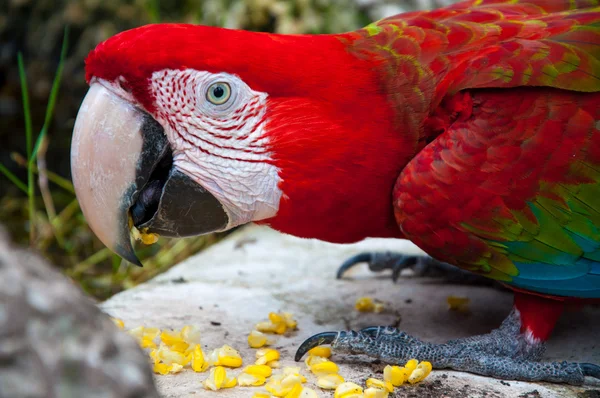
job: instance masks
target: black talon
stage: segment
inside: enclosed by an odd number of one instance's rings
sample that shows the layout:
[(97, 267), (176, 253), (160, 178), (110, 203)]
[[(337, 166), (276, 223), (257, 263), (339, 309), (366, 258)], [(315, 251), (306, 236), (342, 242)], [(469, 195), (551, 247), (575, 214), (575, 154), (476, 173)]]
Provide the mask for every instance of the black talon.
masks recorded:
[(297, 351), (295, 355), (295, 360), (296, 362), (300, 361), (305, 354), (311, 349), (318, 346), (325, 344), (329, 344), (333, 343), (336, 339), (342, 332), (324, 332), (312, 336), (306, 339), (300, 346)]
[(351, 268), (355, 265), (363, 262), (370, 263), (372, 258), (371, 253), (360, 253), (348, 259), (339, 267), (336, 278), (341, 279), (346, 271)]
[(584, 376), (588, 376), (600, 379), (600, 366), (594, 364), (586, 363), (580, 363), (580, 365), (582, 372)]

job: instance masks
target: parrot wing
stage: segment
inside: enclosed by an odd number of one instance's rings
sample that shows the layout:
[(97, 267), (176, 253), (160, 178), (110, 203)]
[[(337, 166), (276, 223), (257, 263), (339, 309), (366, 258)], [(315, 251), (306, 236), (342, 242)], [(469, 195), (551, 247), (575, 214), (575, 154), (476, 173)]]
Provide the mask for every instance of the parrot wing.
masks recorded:
[(394, 191), (396, 217), (402, 230), (408, 238), (436, 258), (531, 291), (560, 296), (599, 298), (600, 294), (600, 109), (600, 93), (580, 93), (544, 88), (516, 88), (511, 90), (488, 89), (458, 94), (445, 105), (451, 107), (456, 102), (469, 109), (442, 134), (420, 152), (402, 171)]

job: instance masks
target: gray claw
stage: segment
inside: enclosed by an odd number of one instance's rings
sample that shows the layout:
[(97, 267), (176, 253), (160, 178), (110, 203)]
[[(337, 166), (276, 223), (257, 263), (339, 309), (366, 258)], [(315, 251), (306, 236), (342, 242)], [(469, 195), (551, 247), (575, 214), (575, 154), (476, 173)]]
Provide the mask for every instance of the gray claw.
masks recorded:
[(324, 332), (312, 336), (305, 340), (300, 346), (297, 351), (295, 355), (295, 360), (296, 362), (300, 361), (305, 354), (311, 349), (318, 346), (325, 344), (330, 344), (334, 342), (343, 332)]
[(585, 377), (586, 376), (593, 377), (599, 379), (600, 379), (600, 366), (594, 364), (586, 363), (580, 363), (581, 370)]
[(355, 265), (359, 263), (365, 262), (370, 264), (372, 259), (371, 253), (365, 253), (361, 253), (354, 256), (346, 260), (339, 268), (337, 272), (336, 278), (341, 279), (346, 271), (351, 268)]

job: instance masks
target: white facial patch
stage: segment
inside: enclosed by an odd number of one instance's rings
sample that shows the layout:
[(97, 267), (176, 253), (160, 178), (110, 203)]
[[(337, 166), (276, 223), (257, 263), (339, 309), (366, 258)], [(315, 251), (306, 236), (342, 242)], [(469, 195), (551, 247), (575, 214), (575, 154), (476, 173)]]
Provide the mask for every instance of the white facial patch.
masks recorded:
[[(253, 91), (237, 76), (224, 73), (211, 73), (188, 69), (184, 70), (165, 70), (153, 73), (151, 81), (156, 107), (155, 118), (164, 128), (173, 150), (174, 165), (210, 192), (221, 202), (229, 216), (228, 229), (239, 225), (272, 217), (277, 213), (282, 193), (278, 186), (280, 180), (277, 169), (273, 164), (264, 133), (267, 94)], [(221, 104), (214, 104), (214, 94), (222, 94), (224, 90), (212, 91), (209, 98), (208, 91), (224, 85), (219, 83), (226, 83), (230, 89), (229, 98)]]

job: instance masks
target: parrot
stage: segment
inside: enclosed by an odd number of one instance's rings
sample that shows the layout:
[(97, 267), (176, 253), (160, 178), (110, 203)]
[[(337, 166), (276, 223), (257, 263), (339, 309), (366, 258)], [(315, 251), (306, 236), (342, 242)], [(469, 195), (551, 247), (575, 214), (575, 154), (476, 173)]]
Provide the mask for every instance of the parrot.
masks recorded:
[(600, 366), (590, 363), (541, 361), (546, 342), (565, 307), (600, 302), (600, 8), (598, 0), (467, 0), (434, 10), (409, 12), (379, 20), (355, 31), (330, 34), (276, 34), (179, 23), (150, 24), (122, 32), (97, 45), (86, 58), (86, 78), (90, 87), (76, 117), (71, 148), (72, 175), (79, 203), (91, 228), (105, 245), (130, 263), (141, 265), (134, 252), (134, 240), (152, 241), (152, 236), (182, 237), (224, 231), (252, 222), (295, 236), (346, 244), (369, 238), (409, 239), (435, 260), (496, 281), (514, 292), (514, 306), (503, 323), (488, 334), (433, 344), (391, 327), (372, 327), (357, 331), (324, 332), (308, 338), (297, 350), (296, 361), (315, 345), (329, 344), (339, 353), (364, 354), (395, 365), (412, 358), (431, 362), (434, 368), (448, 368), (502, 379), (584, 384), (586, 377), (600, 379)]
[(125, 333), (69, 280), (51, 267), (39, 256), (10, 245), (4, 229), (0, 228), (0, 398), (49, 398), (88, 397), (125, 398), (159, 398), (148, 359), (133, 337)]

